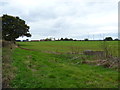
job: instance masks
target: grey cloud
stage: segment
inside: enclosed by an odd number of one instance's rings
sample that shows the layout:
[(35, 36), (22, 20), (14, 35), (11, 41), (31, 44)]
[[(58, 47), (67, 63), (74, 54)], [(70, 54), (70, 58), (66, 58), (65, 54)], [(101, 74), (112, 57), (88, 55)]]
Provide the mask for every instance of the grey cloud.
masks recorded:
[[(114, 20), (115, 17), (117, 13), (117, 3), (112, 0), (107, 1), (91, 0), (91, 2), (86, 0), (84, 0), (81, 2), (80, 2), (76, 0), (53, 0), (49, 1), (45, 0), (44, 1), (40, 0), (38, 0), (35, 2), (34, 0), (30, 0), (30, 3), (27, 3), (27, 5), (23, 4), (25, 3), (24, 0), (13, 0), (11, 1), (15, 3), (11, 3), (9, 0), (3, 1), (5, 0), (2, 0), (2, 3), (0, 0), (1, 9), (3, 10), (0, 14), (7, 14), (5, 13), (15, 16), (20, 16), (20, 18), (24, 19), (30, 27), (30, 32), (34, 34), (33, 35), (32, 39), (45, 37), (49, 36), (58, 37), (67, 37), (80, 38), (84, 38), (86, 37), (88, 33), (98, 33), (96, 32), (105, 33), (103, 32), (105, 31), (100, 29), (108, 26), (116, 27), (117, 26), (117, 22), (116, 19)], [(115, 36), (115, 34), (109, 34)], [(113, 14), (113, 16), (109, 16), (112, 14)], [(106, 17), (110, 17), (110, 19), (108, 18)], [(110, 30), (113, 31), (114, 33), (114, 30)], [(18, 3), (19, 1), (20, 3), (20, 4)]]

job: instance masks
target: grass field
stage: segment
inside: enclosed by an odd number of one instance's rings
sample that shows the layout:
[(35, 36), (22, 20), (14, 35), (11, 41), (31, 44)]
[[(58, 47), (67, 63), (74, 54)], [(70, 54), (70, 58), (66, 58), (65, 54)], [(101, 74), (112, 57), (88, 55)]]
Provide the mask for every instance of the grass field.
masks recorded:
[[(75, 51), (83, 52), (85, 50), (89, 50), (102, 51), (104, 47), (104, 45), (103, 47), (104, 41), (48, 41), (46, 42), (21, 42), (19, 43), (21, 47), (32, 49), (42, 51), (58, 52), (65, 53)], [(118, 41), (108, 41), (106, 42), (105, 42), (107, 46), (111, 47), (109, 48), (109, 52), (110, 51), (112, 52), (114, 56), (118, 56)]]
[[(118, 72), (113, 69), (103, 68), (105, 67), (100, 66), (84, 64), (80, 63), (82, 61), (86, 58), (86, 59), (90, 60), (95, 58), (92, 56), (86, 56), (82, 55), (84, 58), (72, 59), (75, 57), (80, 55), (78, 54), (68, 54), (68, 52), (72, 52), (74, 51), (82, 53), (85, 50), (102, 50), (101, 43), (100, 41), (52, 41), (48, 41), (46, 42), (21, 42), (17, 43), (19, 44), (21, 48), (17, 48), (12, 51), (12, 65), (14, 68), (14, 72), (13, 72), (15, 76), (13, 80), (12, 79), (10, 83), (11, 87), (18, 88), (117, 88), (118, 86)], [(115, 49), (111, 52), (114, 52), (114, 56), (117, 56), (118, 52), (118, 44), (117, 40), (112, 42), (108, 42), (112, 49)]]

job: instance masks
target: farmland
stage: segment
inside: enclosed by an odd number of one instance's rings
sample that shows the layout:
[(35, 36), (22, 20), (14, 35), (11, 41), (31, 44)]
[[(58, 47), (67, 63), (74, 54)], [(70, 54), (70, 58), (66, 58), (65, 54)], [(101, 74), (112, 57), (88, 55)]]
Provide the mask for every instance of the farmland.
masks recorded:
[[(99, 59), (93, 56), (89, 56), (81, 54), (84, 50), (88, 50), (101, 51), (103, 50), (103, 42), (101, 41), (44, 41), (42, 42), (18, 42), (19, 47), (16, 48), (12, 50), (11, 59), (12, 61), (11, 66), (15, 68), (14, 69), (12, 73), (14, 74), (14, 78), (10, 81), (10, 86), (16, 88), (117, 88), (118, 86), (118, 73), (116, 70), (95, 65), (91, 65), (82, 63), (80, 62), (86, 60), (94, 60)], [(110, 41), (106, 43), (110, 46), (110, 49), (113, 55), (118, 57), (118, 41)], [(73, 59), (76, 57), (80, 57), (81, 58)], [(72, 53), (75, 52), (74, 54)]]
[[(63, 41), (48, 41), (46, 42), (20, 42), (19, 44), (20, 46), (25, 48), (32, 49), (40, 51), (44, 51), (57, 52), (64, 53), (77, 51), (81, 53), (85, 50), (89, 50), (102, 51), (104, 46), (103, 47), (104, 41), (65, 41), (67, 42)], [(112, 53), (116, 56), (118, 56), (118, 41), (114, 41), (112, 42), (108, 41), (105, 43), (109, 45), (111, 50), (112, 50)]]

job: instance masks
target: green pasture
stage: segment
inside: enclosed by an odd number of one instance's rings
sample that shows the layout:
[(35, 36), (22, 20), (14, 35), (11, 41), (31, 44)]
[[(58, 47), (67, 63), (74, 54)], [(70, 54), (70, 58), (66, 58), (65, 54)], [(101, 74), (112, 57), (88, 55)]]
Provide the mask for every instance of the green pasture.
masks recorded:
[(106, 44), (108, 48), (109, 46), (109, 50), (114, 56), (118, 56), (118, 41), (42, 41), (40, 42), (19, 42), (18, 44), (22, 47), (26, 48), (31, 49), (42, 51), (49, 51), (65, 53), (70, 52), (77, 52), (81, 53), (86, 50), (102, 51), (105, 49), (103, 49), (105, 46)]
[[(10, 82), (10, 86), (14, 88), (117, 88), (118, 86), (118, 72), (113, 69), (109, 69), (101, 66), (98, 66), (85, 64), (79, 63), (84, 59), (80, 58), (75, 60), (73, 58), (80, 55), (71, 54), (67, 54), (67, 52), (72, 52), (70, 51), (78, 50), (81, 52), (83, 52), (85, 50), (102, 50), (101, 46), (101, 42), (97, 41), (48, 41), (44, 42), (18, 42), (19, 46), (23, 48), (27, 48), (28, 49), (15, 48), (12, 52), (11, 58), (12, 60), (12, 67), (14, 67), (13, 72), (14, 77)], [(115, 42), (108, 42), (112, 47), (113, 48), (117, 50), (117, 48), (118, 42), (114, 41)], [(82, 56), (89, 59), (91, 59), (91, 56)], [(61, 52), (60, 54), (56, 53), (52, 53), (53, 51), (56, 52)]]

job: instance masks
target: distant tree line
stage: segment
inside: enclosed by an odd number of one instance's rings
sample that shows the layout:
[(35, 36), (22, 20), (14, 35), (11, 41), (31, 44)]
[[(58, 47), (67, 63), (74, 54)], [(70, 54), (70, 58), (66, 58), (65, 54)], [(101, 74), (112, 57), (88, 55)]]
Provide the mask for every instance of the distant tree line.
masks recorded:
[(117, 41), (120, 40), (118, 38), (114, 39), (111, 37), (107, 37), (103, 40), (106, 41), (114, 41), (112, 40)]
[[(75, 40), (71, 38), (70, 39), (68, 38), (62, 38), (57, 40), (58, 41), (91, 41), (91, 40), (90, 40), (87, 38), (86, 38), (83, 40)], [(112, 40), (117, 41), (120, 40), (118, 38), (114, 39), (111, 37), (105, 37), (107, 38), (103, 39), (103, 41), (114, 41)], [(92, 40), (92, 42), (93, 41), (95, 40)]]
[[(48, 38), (39, 40), (30, 40), (34, 42), (37, 41), (118, 41), (119, 39), (118, 38), (114, 39), (111, 37), (106, 37), (105, 39), (101, 40), (90, 40), (87, 38), (86, 38), (83, 40), (78, 40), (70, 38), (63, 38), (57, 39), (53, 38), (52, 40), (52, 38)], [(22, 41), (25, 42), (30, 41), (27, 39), (25, 40)], [(22, 40), (17, 40), (15, 41), (20, 42)]]
[(70, 38), (62, 38), (58, 40), (61, 41), (73, 41), (73, 39), (72, 38), (68, 39)]

